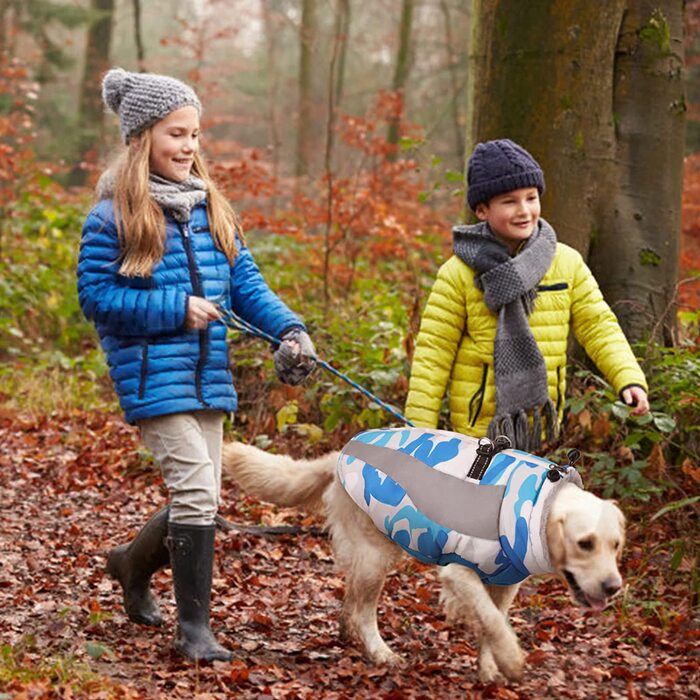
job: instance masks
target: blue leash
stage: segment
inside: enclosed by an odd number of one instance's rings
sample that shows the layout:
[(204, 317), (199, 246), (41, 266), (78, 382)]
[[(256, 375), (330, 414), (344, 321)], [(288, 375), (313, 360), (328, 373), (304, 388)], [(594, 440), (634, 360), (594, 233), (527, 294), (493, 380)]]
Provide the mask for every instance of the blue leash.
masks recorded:
[[(351, 386), (380, 406), (386, 411), (410, 427), (414, 427), (413, 423), (407, 419), (391, 406), (381, 400), (376, 396), (322, 359), (315, 357), (314, 362)], [(266, 340), (279, 345), (282, 341), (264, 332), (241, 318), (231, 310), (219, 306), (219, 309), (222, 314), (225, 325), (234, 330), (241, 331)]]

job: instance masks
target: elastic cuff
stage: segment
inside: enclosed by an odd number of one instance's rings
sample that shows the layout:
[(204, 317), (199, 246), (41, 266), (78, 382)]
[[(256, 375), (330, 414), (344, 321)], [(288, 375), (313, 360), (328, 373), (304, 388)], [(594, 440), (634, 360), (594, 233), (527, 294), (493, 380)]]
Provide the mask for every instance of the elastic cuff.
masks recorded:
[(618, 395), (620, 400), (624, 402), (622, 395), (625, 390), (635, 387), (642, 389), (645, 393), (649, 393), (647, 387), (637, 383), (626, 384), (619, 392)]

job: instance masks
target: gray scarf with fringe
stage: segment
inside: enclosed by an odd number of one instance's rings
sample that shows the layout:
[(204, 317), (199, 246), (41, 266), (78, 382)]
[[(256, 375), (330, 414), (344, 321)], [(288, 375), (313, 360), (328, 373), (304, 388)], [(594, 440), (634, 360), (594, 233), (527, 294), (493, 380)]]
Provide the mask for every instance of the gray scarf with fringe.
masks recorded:
[(543, 356), (529, 325), (528, 318), (534, 307), (538, 284), (551, 265), (556, 247), (556, 235), (552, 227), (541, 218), (535, 230), (515, 257), (511, 257), (509, 249), (494, 236), (485, 222), (470, 226), (458, 226), (453, 229), (453, 249), (455, 254), (476, 273), (475, 280), (476, 286), (483, 291), (486, 306), (499, 316), (494, 346), (494, 365), (496, 400), (496, 411), (488, 430), (491, 440), (498, 435), (506, 435), (517, 449), (532, 451), (540, 448), (543, 423), (549, 441), (557, 435), (557, 410), (549, 396), (546, 367)]
[(192, 175), (182, 182), (171, 181), (151, 173), (149, 180), (149, 186), (151, 197), (165, 210), (169, 211), (178, 222), (185, 223), (189, 221), (192, 209), (206, 198), (207, 189), (204, 181)]
[[(192, 209), (206, 198), (207, 188), (204, 181), (192, 175), (182, 182), (171, 181), (151, 173), (149, 180), (149, 189), (151, 196), (164, 210), (169, 211), (176, 220), (183, 223), (188, 222), (191, 216)], [(96, 193), (99, 199), (107, 199), (112, 197), (114, 193), (114, 170), (110, 168), (101, 174), (96, 187)]]

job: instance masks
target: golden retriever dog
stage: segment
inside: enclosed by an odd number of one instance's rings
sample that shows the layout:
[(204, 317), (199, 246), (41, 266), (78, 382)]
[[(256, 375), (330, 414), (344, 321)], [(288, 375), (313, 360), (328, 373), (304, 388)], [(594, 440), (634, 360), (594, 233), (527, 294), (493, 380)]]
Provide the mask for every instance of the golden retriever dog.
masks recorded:
[[(398, 664), (403, 660), (383, 640), (377, 624), (377, 604), (386, 576), (406, 554), (401, 547), (379, 531), (367, 513), (362, 511), (344, 488), (337, 474), (338, 452), (309, 460), (296, 460), (284, 455), (274, 455), (241, 442), (224, 445), (223, 469), (249, 496), (284, 507), (295, 507), (323, 514), (329, 529), (335, 562), (347, 579), (341, 617), (341, 634), (359, 641), (367, 658), (374, 663)], [(556, 492), (541, 529), (546, 535), (551, 568), (562, 577), (575, 603), (600, 610), (622, 586), (618, 562), (624, 540), (624, 519), (620, 510), (610, 501), (603, 500), (573, 484), (564, 483)], [(479, 644), (479, 678), (484, 682), (518, 680), (523, 674), (525, 658), (515, 634), (508, 622), (508, 610), (520, 585), (486, 585), (473, 570), (460, 564), (451, 563), (440, 567), (441, 601), (451, 622), (468, 624), (476, 634)]]

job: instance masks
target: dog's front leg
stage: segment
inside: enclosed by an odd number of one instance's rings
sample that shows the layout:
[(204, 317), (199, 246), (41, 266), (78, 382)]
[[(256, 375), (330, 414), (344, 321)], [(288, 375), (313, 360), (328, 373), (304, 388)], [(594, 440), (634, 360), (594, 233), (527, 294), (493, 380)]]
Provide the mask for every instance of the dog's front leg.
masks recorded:
[[(496, 662), (492, 648), (487, 636), (482, 635), (481, 639), (479, 661), (479, 677), (481, 681), (486, 683), (498, 680), (500, 673), (498, 663)], [(508, 625), (508, 610), (519, 589), (520, 584), (508, 586), (494, 586), (490, 585), (486, 587), (493, 602), (502, 614)], [(524, 664), (524, 657), (520, 653), (520, 657), (522, 661), (520, 670), (515, 669), (513, 671), (518, 679), (522, 674), (522, 664)]]
[(506, 613), (509, 606), (518, 590), (518, 586), (494, 587), (492, 592), (482, 583), (477, 574), (463, 566), (452, 564), (443, 568), (439, 573), (443, 583), (441, 597), (449, 620), (456, 622), (464, 622), (473, 628), (478, 638), (480, 648), (479, 669), (479, 678), (485, 682), (496, 681), (501, 673), (507, 680), (518, 680), (522, 675), (524, 664), (524, 656), (516, 636), (507, 621)]

